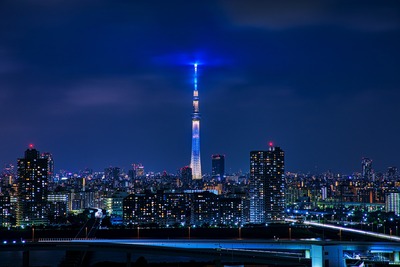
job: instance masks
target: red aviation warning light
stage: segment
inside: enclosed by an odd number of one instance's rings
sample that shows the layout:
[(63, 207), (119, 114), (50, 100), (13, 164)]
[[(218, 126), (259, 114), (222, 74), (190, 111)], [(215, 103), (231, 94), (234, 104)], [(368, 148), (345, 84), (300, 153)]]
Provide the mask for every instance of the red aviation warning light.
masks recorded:
[(34, 144), (30, 143), (32, 144), (29, 144), (29, 149), (33, 149), (34, 148)]
[(271, 140), (269, 143), (269, 147), (273, 147), (273, 142)]

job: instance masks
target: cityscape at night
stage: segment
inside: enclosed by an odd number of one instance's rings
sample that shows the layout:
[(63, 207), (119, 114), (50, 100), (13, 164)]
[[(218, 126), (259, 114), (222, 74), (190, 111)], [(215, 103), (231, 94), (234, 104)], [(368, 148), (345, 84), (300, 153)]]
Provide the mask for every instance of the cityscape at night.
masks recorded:
[(207, 1), (116, 1), (94, 0), (65, 2), (41, 0), (32, 2), (5, 0), (0, 3), (0, 121), (0, 250), (1, 266), (150, 266), (207, 266), (340, 266), (400, 266), (400, 166), (398, 134), (400, 130), (400, 75), (400, 4), (396, 1), (251, 1), (231, 0)]

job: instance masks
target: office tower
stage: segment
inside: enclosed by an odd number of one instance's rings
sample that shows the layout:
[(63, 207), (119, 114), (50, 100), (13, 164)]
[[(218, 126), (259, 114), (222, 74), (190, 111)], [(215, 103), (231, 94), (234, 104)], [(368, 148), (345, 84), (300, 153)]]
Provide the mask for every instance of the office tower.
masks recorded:
[(48, 224), (47, 212), (48, 206), (47, 198), (48, 192), (48, 159), (40, 157), (39, 153), (31, 144), (25, 152), (25, 157), (18, 159), (17, 177), (18, 183), (17, 221), (17, 226)]
[(364, 180), (365, 181), (370, 181), (372, 178), (372, 160), (368, 158), (363, 158), (362, 161), (362, 177)]
[(250, 188), (249, 192), (250, 202), (250, 223), (263, 223), (274, 220), (283, 220), (284, 218), (285, 199), (284, 184), (284, 151), (278, 147), (273, 147), (271, 143), (268, 151), (250, 151)]
[(190, 166), (192, 170), (193, 179), (201, 179), (202, 177), (201, 167), (200, 146), (200, 124), (199, 101), (199, 96), (197, 86), (197, 62), (194, 66), (194, 81), (193, 102), (192, 125), (192, 142), (191, 161)]
[(225, 156), (223, 155), (215, 154), (217, 155), (212, 155), (212, 176), (214, 177), (218, 177), (220, 181), (224, 176), (225, 174)]

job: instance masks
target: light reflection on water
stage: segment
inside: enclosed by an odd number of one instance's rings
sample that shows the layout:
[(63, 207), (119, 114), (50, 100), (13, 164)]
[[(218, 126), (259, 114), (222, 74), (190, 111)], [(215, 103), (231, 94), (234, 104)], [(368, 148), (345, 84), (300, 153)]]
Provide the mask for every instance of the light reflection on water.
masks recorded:
[(22, 252), (14, 251), (8, 251), (6, 252), (0, 252), (0, 260), (1, 258), (0, 265), (1, 267), (22, 266)]
[[(61, 251), (30, 251), (29, 257), (30, 261), (29, 262), (29, 266), (53, 267), (57, 267), (58, 265), (65, 255), (65, 252)], [(7, 251), (5, 252), (0, 252), (0, 267), (9, 267), (22, 266), (22, 251)]]
[[(134, 263), (138, 258), (142, 256), (150, 263), (173, 262), (180, 262), (199, 261), (201, 262), (207, 260), (203, 257), (193, 257), (177, 256), (159, 255), (140, 253), (134, 254), (133, 252), (131, 255), (131, 262)], [(126, 262), (127, 257), (126, 253), (110, 252), (102, 253), (95, 253), (91, 259), (90, 263), (93, 264), (97, 262), (109, 261), (116, 262), (122, 262), (120, 263)]]

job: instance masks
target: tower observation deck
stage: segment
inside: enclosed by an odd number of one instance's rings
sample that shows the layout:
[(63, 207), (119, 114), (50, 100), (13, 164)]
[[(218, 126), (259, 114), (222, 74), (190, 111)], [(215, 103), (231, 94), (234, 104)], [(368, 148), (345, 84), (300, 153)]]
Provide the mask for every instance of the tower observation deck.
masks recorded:
[(190, 166), (192, 169), (192, 175), (193, 179), (201, 179), (202, 177), (201, 167), (200, 146), (200, 124), (199, 101), (199, 96), (197, 86), (197, 62), (194, 65), (194, 81), (193, 102), (192, 125), (192, 140), (191, 161)]

